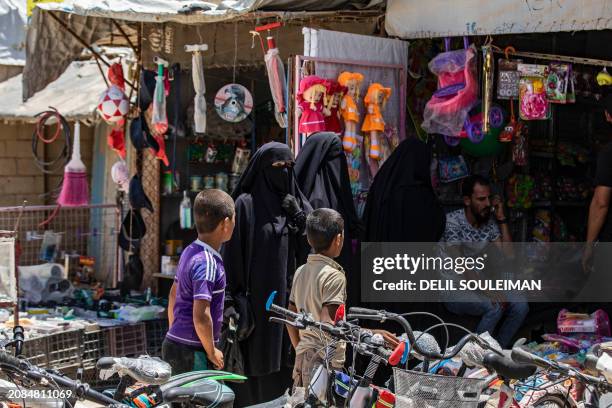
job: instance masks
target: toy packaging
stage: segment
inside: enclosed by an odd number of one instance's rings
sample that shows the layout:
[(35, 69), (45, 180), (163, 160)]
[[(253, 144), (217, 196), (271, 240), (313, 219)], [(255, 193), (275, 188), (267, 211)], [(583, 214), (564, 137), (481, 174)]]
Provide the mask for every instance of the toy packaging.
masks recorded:
[(519, 208), (524, 209), (531, 208), (534, 195), (534, 187), (535, 185), (534, 180), (530, 175), (516, 174), (507, 179), (507, 194), (508, 200), (507, 205), (511, 208)]
[(606, 312), (600, 309), (590, 315), (578, 313), (573, 313), (563, 308), (559, 313), (557, 320), (557, 328), (559, 334), (576, 333), (590, 333), (602, 336), (610, 336), (610, 323), (609, 318)]
[(547, 98), (550, 103), (555, 103), (564, 104), (568, 103), (568, 96), (569, 84), (571, 81), (571, 74), (572, 70), (570, 64), (556, 63), (551, 63), (549, 66), (548, 74), (546, 82), (546, 90)]
[(497, 99), (518, 99), (519, 93), (520, 72), (518, 70), (518, 64), (523, 62), (520, 60), (511, 60), (500, 58), (498, 62), (498, 71), (497, 94)]
[(548, 73), (548, 66), (528, 64), (519, 64), (518, 67), (521, 77), (519, 81), (519, 102), (520, 118), (524, 120), (544, 120), (549, 118), (549, 108), (545, 84)]
[(451, 157), (439, 158), (439, 166), (440, 182), (444, 183), (448, 183), (470, 176), (467, 164), (465, 160), (462, 156), (455, 156)]

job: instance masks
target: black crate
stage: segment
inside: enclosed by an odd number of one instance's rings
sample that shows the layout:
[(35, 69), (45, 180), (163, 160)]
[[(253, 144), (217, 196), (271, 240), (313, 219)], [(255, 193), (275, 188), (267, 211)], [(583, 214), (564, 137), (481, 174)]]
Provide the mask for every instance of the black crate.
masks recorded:
[(167, 319), (157, 319), (155, 320), (150, 320), (145, 322), (147, 345), (147, 354), (151, 356), (161, 357), (162, 343), (168, 330), (169, 325)]
[(61, 371), (62, 369), (81, 365), (83, 353), (83, 330), (69, 330), (47, 336), (48, 367), (57, 369)]
[(84, 332), (83, 337), (83, 350), (82, 365), (85, 367), (93, 367), (100, 358), (110, 355), (108, 329), (97, 329), (99, 330)]
[(145, 325), (144, 323), (138, 323), (134, 324), (112, 327), (108, 329), (109, 349), (110, 355), (114, 357), (137, 357), (146, 354), (147, 348)]
[(32, 338), (25, 340), (22, 349), (22, 356), (31, 363), (37, 366), (44, 368), (48, 366), (48, 336), (42, 336), (40, 337)]

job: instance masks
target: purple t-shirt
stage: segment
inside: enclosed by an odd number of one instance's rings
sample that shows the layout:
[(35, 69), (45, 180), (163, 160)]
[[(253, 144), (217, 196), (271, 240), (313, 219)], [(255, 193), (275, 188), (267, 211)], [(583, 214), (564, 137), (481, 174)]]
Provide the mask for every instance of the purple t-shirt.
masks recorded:
[(218, 342), (222, 325), (226, 279), (224, 267), (221, 255), (207, 244), (197, 239), (185, 249), (181, 255), (175, 278), (176, 290), (176, 299), (174, 307), (174, 321), (167, 335), (170, 340), (190, 346), (203, 347), (197, 335), (193, 321), (193, 304), (196, 299), (206, 300), (210, 302), (210, 311), (213, 324), (214, 341)]

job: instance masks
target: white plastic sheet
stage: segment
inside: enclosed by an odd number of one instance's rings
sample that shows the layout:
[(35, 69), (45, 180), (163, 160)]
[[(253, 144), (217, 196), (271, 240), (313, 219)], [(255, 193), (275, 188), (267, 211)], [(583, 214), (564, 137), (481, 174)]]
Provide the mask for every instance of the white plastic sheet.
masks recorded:
[(205, 95), (206, 89), (205, 84), (203, 60), (202, 57), (201, 52), (193, 52), (192, 59), (192, 74), (194, 89), (196, 93), (194, 100), (194, 113), (195, 133), (206, 133), (206, 104)]

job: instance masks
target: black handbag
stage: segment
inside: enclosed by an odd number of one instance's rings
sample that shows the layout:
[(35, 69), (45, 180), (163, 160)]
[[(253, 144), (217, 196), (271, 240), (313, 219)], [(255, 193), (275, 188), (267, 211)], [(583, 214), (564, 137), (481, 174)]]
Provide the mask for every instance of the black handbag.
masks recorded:
[(237, 339), (239, 342), (247, 339), (252, 333), (255, 327), (255, 320), (253, 310), (248, 295), (239, 293), (233, 296), (234, 307), (238, 315), (237, 330)]

